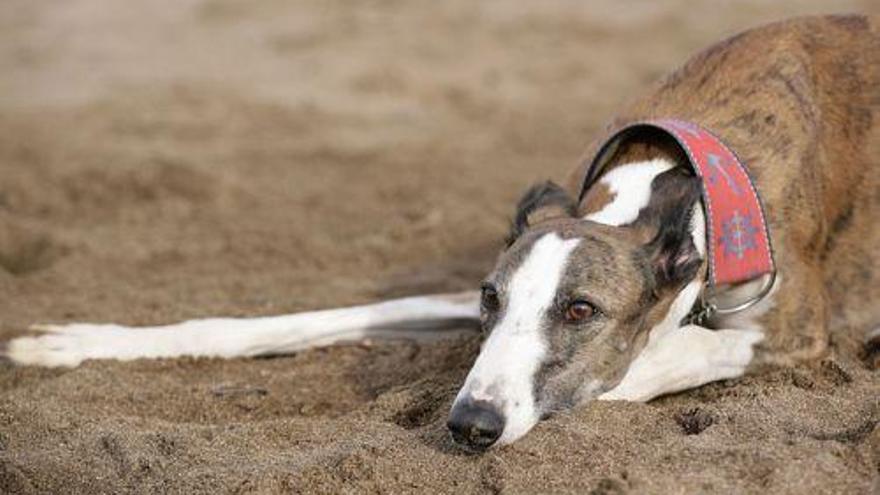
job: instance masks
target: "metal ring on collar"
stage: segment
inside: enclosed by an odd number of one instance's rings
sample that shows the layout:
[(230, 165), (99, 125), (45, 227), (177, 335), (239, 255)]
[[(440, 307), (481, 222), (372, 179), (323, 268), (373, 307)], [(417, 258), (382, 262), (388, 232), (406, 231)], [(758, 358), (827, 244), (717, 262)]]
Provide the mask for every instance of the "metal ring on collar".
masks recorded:
[(757, 295), (738, 304), (728, 307), (720, 307), (714, 302), (711, 303), (714, 308), (713, 313), (723, 315), (733, 314), (750, 308), (766, 298), (772, 290), (777, 278), (776, 270), (774, 270), (769, 273), (769, 278)]

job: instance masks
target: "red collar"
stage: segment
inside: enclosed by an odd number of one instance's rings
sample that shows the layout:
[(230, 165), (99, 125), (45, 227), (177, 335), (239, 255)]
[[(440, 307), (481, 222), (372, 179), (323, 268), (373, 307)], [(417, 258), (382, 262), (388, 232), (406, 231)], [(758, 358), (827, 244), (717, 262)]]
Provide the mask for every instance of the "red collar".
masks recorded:
[(711, 286), (736, 283), (754, 279), (763, 275), (773, 275), (775, 271), (768, 227), (758, 193), (744, 166), (733, 152), (719, 139), (709, 131), (693, 123), (674, 119), (658, 119), (628, 125), (614, 133), (602, 147), (593, 160), (584, 181), (582, 192), (586, 190), (597, 180), (609, 151), (615, 148), (620, 139), (636, 128), (652, 127), (673, 137), (685, 152), (695, 173), (702, 179), (702, 197), (707, 220), (707, 240), (709, 268), (708, 281)]

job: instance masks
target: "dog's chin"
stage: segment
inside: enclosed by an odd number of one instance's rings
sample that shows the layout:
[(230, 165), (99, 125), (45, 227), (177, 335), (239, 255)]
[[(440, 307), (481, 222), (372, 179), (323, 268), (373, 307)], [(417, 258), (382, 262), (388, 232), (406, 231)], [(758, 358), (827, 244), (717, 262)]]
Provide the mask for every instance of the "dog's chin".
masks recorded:
[(478, 455), (483, 454), (491, 450), (496, 450), (506, 446), (522, 438), (532, 428), (530, 427), (525, 432), (518, 434), (509, 434), (506, 430), (497, 441), (488, 445), (478, 445), (470, 444), (462, 440), (457, 438), (453, 432), (448, 431), (449, 440), (459, 450), (469, 455)]
[(459, 442), (450, 432), (449, 437), (451, 442), (453, 446), (461, 452), (467, 455), (480, 455), (485, 453), (491, 449), (498, 447), (495, 444), (483, 447), (479, 446), (473, 446), (465, 443)]

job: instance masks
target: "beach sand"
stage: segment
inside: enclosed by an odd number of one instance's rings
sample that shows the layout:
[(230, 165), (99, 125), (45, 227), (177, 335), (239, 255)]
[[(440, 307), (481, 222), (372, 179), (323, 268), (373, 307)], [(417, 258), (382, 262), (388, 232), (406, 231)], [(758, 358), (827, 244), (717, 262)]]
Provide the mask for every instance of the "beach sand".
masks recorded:
[[(796, 14), (836, 11), (880, 12), (876, 2), (616, 2), (481, 2), (168, 0), (150, 2), (5, 0), (0, 8), (0, 341), (24, 334), (32, 323), (82, 321), (159, 324), (197, 317), (267, 315), (368, 302), (394, 296), (475, 288), (494, 262), (519, 193), (536, 180), (563, 179), (616, 108), (700, 48), (748, 27)], [(880, 485), (880, 373), (863, 359), (853, 338), (836, 334), (827, 360), (716, 384), (644, 404), (595, 402), (543, 422), (518, 443), (480, 455), (468, 455), (452, 446), (445, 430), (445, 413), (479, 346), (475, 336), (434, 343), (362, 343), (268, 359), (88, 362), (75, 369), (43, 369), (0, 363), (0, 492), (7, 493), (550, 493), (879, 493)]]

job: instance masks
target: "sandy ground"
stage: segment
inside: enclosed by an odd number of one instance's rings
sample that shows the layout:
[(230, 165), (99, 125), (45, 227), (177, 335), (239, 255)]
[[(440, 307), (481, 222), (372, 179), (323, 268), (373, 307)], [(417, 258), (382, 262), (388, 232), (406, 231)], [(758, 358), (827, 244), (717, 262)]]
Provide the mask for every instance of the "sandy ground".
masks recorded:
[[(472, 288), (492, 263), (517, 195), (533, 180), (564, 177), (589, 139), (623, 101), (702, 46), (746, 27), (798, 13), (829, 11), (880, 11), (876, 2), (576, 2), (402, 2), (175, 0), (144, 2), (105, 0), (4, 0), (0, 6), (0, 341), (19, 335), (33, 322), (96, 320), (150, 325), (209, 315), (262, 315), (357, 303), (394, 295)], [(880, 375), (858, 359), (853, 343), (835, 340), (835, 353), (824, 362), (709, 386), (648, 404), (606, 403), (590, 405), (543, 423), (519, 443), (481, 456), (465, 455), (451, 446), (444, 429), (446, 410), (478, 346), (472, 337), (430, 345), (403, 343), (323, 349), (275, 359), (90, 362), (72, 371), (0, 366), (0, 493), (478, 492), (679, 493), (712, 492), (867, 493), (880, 490)]]

